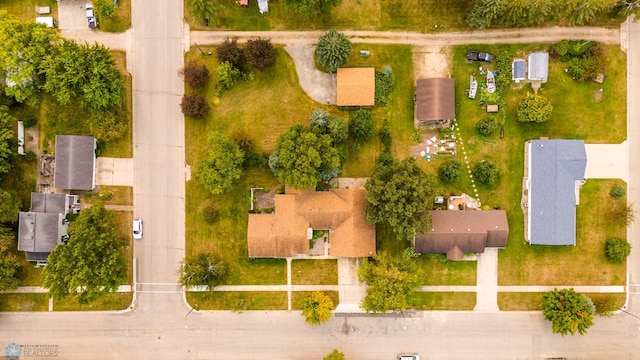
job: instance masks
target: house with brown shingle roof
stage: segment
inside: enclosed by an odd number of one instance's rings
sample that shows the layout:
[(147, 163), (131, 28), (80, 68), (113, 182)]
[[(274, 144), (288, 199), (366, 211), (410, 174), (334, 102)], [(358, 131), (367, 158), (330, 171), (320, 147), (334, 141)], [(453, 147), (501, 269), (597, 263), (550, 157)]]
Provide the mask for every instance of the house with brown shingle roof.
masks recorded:
[(505, 210), (466, 210), (462, 211), (440, 210), (430, 211), (433, 226), (427, 233), (417, 235), (414, 240), (414, 250), (418, 253), (446, 253), (449, 260), (462, 260), (464, 253), (483, 253), (486, 247), (505, 248), (507, 242), (509, 229)]
[(248, 257), (272, 257), (279, 258), (309, 253), (310, 230), (329, 230), (329, 255), (339, 257), (367, 257), (375, 255), (376, 247), (375, 226), (367, 223), (364, 210), (366, 190), (357, 188), (347, 189), (332, 189), (328, 191), (307, 190), (303, 191), (287, 188), (284, 194), (275, 194), (275, 211), (269, 214), (261, 213), (249, 214), (248, 225)]
[(339, 68), (337, 71), (337, 85), (336, 89), (337, 101), (337, 106), (357, 106), (370, 107), (374, 106), (375, 94), (375, 72), (374, 68)]
[(449, 122), (455, 118), (455, 81), (451, 78), (428, 78), (426, 79), (417, 79), (415, 96), (414, 125), (416, 129), (428, 129), (449, 126)]

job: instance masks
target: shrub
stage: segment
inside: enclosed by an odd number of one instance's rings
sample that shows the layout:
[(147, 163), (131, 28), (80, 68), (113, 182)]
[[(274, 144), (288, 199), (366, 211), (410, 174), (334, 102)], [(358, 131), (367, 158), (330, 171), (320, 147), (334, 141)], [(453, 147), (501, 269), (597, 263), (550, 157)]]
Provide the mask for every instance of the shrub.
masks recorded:
[(240, 71), (236, 68), (229, 62), (225, 61), (218, 65), (217, 70), (219, 91), (222, 92), (231, 89), (235, 83), (240, 77), (241, 75)]
[(200, 95), (195, 94), (191, 95), (184, 95), (180, 104), (183, 114), (195, 118), (203, 118), (209, 111), (209, 106), (204, 97)]
[(450, 160), (442, 164), (438, 170), (438, 175), (441, 181), (445, 183), (452, 183), (456, 181), (460, 178), (460, 174), (462, 167), (461, 163), (456, 160)]
[(612, 187), (610, 192), (610, 196), (615, 199), (619, 199), (625, 196), (626, 194), (626, 190), (622, 187), (618, 185), (616, 185)]
[(207, 68), (204, 64), (199, 64), (193, 61), (189, 61), (183, 68), (179, 70), (179, 74), (188, 86), (192, 88), (200, 88), (204, 86), (208, 82), (209, 78), (209, 72)]
[(37, 159), (37, 156), (35, 152), (33, 151), (27, 151), (25, 155), (25, 160), (28, 161), (33, 161)]
[(342, 118), (335, 116), (330, 116), (327, 123), (327, 134), (331, 137), (334, 144), (342, 144), (347, 140), (348, 136), (348, 126), (346, 122)]
[(490, 135), (496, 131), (498, 129), (499, 125), (496, 119), (491, 117), (490, 117), (479, 121), (476, 126), (476, 128), (478, 132), (484, 135)]
[(116, 10), (116, 6), (112, 0), (94, 0), (95, 13), (99, 19), (106, 19), (111, 17), (115, 14)]
[(612, 215), (614, 220), (621, 225), (629, 225), (635, 221), (635, 212), (631, 204), (627, 206), (622, 206), (618, 204), (613, 207)]
[(257, 39), (251, 39), (247, 41), (245, 52), (246, 57), (249, 64), (261, 70), (268, 68), (274, 65), (276, 60), (276, 52), (269, 39), (263, 39), (259, 38)]
[(367, 140), (373, 133), (374, 128), (373, 119), (371, 111), (361, 109), (352, 113), (350, 118), (348, 127), (350, 135), (357, 141), (363, 142)]
[(203, 209), (203, 216), (206, 222), (209, 223), (214, 223), (218, 218), (219, 212), (217, 208), (211, 205), (207, 206)]
[(518, 121), (523, 122), (535, 122), (539, 123), (544, 122), (550, 119), (553, 108), (548, 99), (542, 96), (535, 94), (529, 94), (522, 100), (518, 106), (517, 115), (518, 113)]
[(243, 50), (238, 46), (237, 42), (237, 38), (225, 38), (222, 44), (220, 44), (216, 50), (216, 54), (219, 61), (221, 63), (227, 62), (237, 69), (244, 69), (245, 58)]
[(319, 109), (314, 109), (312, 113), (309, 118), (310, 130), (317, 134), (322, 134), (326, 133), (328, 123), (329, 115), (325, 110)]
[(352, 51), (352, 44), (343, 33), (338, 32), (334, 29), (330, 29), (325, 35), (319, 37), (315, 53), (318, 59), (318, 61), (325, 69), (328, 73), (335, 73), (339, 67), (341, 67), (345, 65)]
[(500, 175), (500, 171), (494, 163), (487, 161), (482, 161), (476, 164), (472, 172), (477, 181), (483, 184), (489, 185), (494, 184), (498, 180)]
[(31, 117), (27, 117), (23, 120), (23, 124), (24, 128), (30, 128), (36, 125), (37, 125), (37, 121), (35, 118)]
[(613, 316), (615, 311), (617, 310), (616, 297), (611, 294), (598, 294), (591, 297), (595, 307), (595, 313), (602, 317), (609, 317)]
[(392, 74), (392, 69), (390, 66), (386, 66), (380, 71), (375, 71), (375, 103), (381, 105), (387, 105), (388, 101), (389, 94), (393, 91), (395, 85), (394, 80)]
[(384, 119), (382, 126), (379, 131), (379, 135), (383, 146), (383, 152), (390, 152), (391, 148), (392, 141), (392, 137), (387, 119)]
[(613, 263), (620, 263), (624, 262), (631, 252), (631, 244), (627, 241), (623, 239), (612, 238), (607, 240), (606, 247), (606, 255), (608, 260)]

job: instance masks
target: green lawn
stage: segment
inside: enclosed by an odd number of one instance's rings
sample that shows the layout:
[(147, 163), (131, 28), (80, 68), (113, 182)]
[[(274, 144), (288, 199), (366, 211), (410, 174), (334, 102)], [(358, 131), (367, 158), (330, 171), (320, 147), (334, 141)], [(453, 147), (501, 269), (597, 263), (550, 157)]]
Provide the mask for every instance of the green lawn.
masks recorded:
[(233, 310), (237, 311), (248, 310), (287, 310), (287, 292), (228, 292), (187, 292), (187, 301), (191, 306), (196, 307), (200, 310)]
[(84, 197), (84, 202), (88, 204), (92, 204), (98, 201), (102, 201), (106, 205), (133, 205), (133, 188), (129, 186), (113, 186), (101, 185), (100, 190), (96, 193), (86, 193)]
[[(19, 19), (23, 21), (35, 21), (36, 17), (41, 16), (53, 16), (57, 21), (57, 1), (53, 0), (4, 0), (0, 2), (0, 9), (5, 10)], [(51, 14), (47, 15), (38, 15), (35, 11), (35, 6), (50, 6)]]
[[(304, 298), (312, 294), (312, 292), (298, 291), (294, 291), (292, 294), (292, 310), (301, 310), (300, 302)], [(324, 294), (328, 296), (332, 299), (334, 305), (332, 309), (336, 310), (335, 309), (339, 303), (339, 295), (337, 291), (323, 291)]]
[[(578, 245), (574, 247), (554, 247), (530, 246), (523, 241), (523, 216), (520, 206), (525, 141), (545, 136), (551, 138), (585, 139), (589, 143), (621, 143), (626, 137), (626, 64), (624, 54), (614, 47), (606, 47), (607, 54), (606, 77), (604, 84), (573, 82), (563, 70), (566, 65), (550, 59), (549, 81), (543, 85), (540, 93), (550, 99), (554, 107), (551, 120), (542, 124), (521, 124), (516, 119), (517, 104), (531, 88), (513, 89), (506, 94), (505, 124), (504, 139), (500, 139), (498, 132), (487, 139), (496, 141), (495, 146), (478, 139), (475, 128), (476, 122), (487, 116), (483, 107), (479, 106), (477, 100), (467, 99), (464, 91), (468, 86), (469, 75), (477, 69), (477, 64), (464, 63), (464, 55), (470, 46), (455, 47), (453, 75), (456, 79), (457, 119), (471, 166), (482, 159), (491, 160), (501, 168), (502, 176), (498, 184), (492, 187), (478, 186), (482, 204), (507, 210), (510, 232), (507, 248), (499, 253), (499, 284), (504, 285), (523, 285), (527, 284), (544, 285), (568, 284), (575, 285), (602, 285), (619, 284), (624, 281), (624, 265), (611, 265), (604, 260), (603, 241), (610, 236), (624, 236), (624, 227), (615, 227), (604, 219), (603, 212), (609, 206), (602, 202), (607, 199), (609, 187), (617, 181), (588, 180), (581, 193), (581, 204), (578, 208)], [(528, 51), (549, 49), (547, 44), (527, 44), (523, 45), (477, 46), (495, 54), (502, 50), (509, 50), (516, 56), (523, 56)], [(473, 194), (469, 178), (465, 177), (450, 189)], [(603, 102), (595, 103), (592, 92), (600, 88), (604, 88)], [(438, 159), (424, 167), (427, 172), (435, 173), (440, 163)]]
[[(541, 310), (542, 297), (544, 293), (516, 293), (498, 292), (498, 304), (501, 311), (522, 311)], [(625, 300), (625, 293), (620, 294), (613, 294), (616, 299), (617, 308), (621, 308), (624, 304)], [(585, 293), (586, 296), (592, 299), (609, 296), (611, 294), (597, 293)]]
[(416, 292), (413, 298), (414, 307), (419, 310), (473, 310), (476, 303), (476, 292), (466, 292)]
[(54, 300), (53, 307), (53, 311), (93, 311), (116, 310), (123, 310), (127, 308), (132, 304), (133, 292), (127, 292), (125, 293), (110, 293), (89, 304), (80, 305), (75, 297), (71, 297), (61, 300)]
[(119, 32), (123, 32), (131, 28), (131, 0), (120, 0), (117, 6), (116, 14), (112, 17), (107, 19), (99, 18), (99, 28), (101, 31), (117, 33)]
[(133, 215), (131, 211), (115, 211), (116, 215), (116, 238), (125, 240), (124, 253), (127, 262), (126, 279), (126, 284), (133, 284), (133, 250), (132, 225)]
[(0, 294), (0, 312), (15, 312), (48, 311), (48, 302), (49, 296), (45, 293), (17, 293), (13, 294)]
[(292, 260), (291, 269), (292, 285), (338, 285), (338, 279), (337, 260), (317, 260), (311, 259), (309, 260)]

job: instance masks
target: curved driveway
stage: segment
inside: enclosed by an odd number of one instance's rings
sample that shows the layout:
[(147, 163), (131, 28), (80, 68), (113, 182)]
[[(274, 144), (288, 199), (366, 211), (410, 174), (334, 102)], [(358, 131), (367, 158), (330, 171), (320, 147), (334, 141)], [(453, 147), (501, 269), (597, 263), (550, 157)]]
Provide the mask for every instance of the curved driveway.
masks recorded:
[[(551, 333), (550, 326), (538, 312), (495, 313), (443, 312), (418, 312), (416, 317), (334, 318), (321, 327), (307, 326), (297, 312), (189, 312), (182, 301), (182, 293), (175, 285), (175, 270), (184, 253), (184, 127), (178, 104), (184, 87), (175, 72), (183, 62), (183, 42), (189, 44), (189, 34), (183, 34), (181, 0), (134, 0), (133, 5), (133, 30), (128, 48), (134, 79), (134, 121), (135, 191), (136, 216), (145, 218), (145, 239), (136, 243), (135, 254), (138, 259), (138, 302), (132, 311), (119, 313), (0, 313), (0, 342), (41, 345), (58, 345), (61, 359), (258, 359), (318, 359), (337, 347), (350, 359), (391, 359), (401, 352), (418, 352), (426, 359), (498, 359), (566, 357), (573, 359), (636, 359), (640, 353), (640, 320), (624, 314), (608, 319), (599, 319), (586, 336), (562, 337)], [(397, 33), (393, 34), (353, 33), (355, 41), (374, 43), (442, 44), (553, 41), (563, 38), (588, 38), (609, 43), (621, 41), (618, 30), (591, 28), (553, 28), (428, 35)], [(313, 32), (283, 33), (197, 33), (191, 33), (191, 40), (202, 44), (219, 42), (222, 38), (233, 35), (270, 37), (274, 43), (310, 45), (319, 35)], [(640, 24), (631, 24), (632, 44), (628, 65), (638, 67), (640, 47)], [(632, 170), (628, 197), (633, 201), (638, 197), (637, 184), (640, 179), (636, 170)], [(639, 80), (629, 90), (628, 99), (640, 97)], [(640, 154), (638, 141), (629, 141), (631, 154)], [(629, 130), (635, 138), (640, 130), (637, 125), (630, 123)], [(632, 102), (629, 108), (629, 117), (640, 112)], [(632, 282), (637, 281), (638, 268), (630, 272)], [(637, 70), (631, 68), (627, 75), (638, 78)], [(630, 229), (630, 239), (635, 239), (636, 227)], [(636, 246), (632, 257), (637, 258), (639, 250)], [(638, 155), (630, 155), (630, 161), (637, 161)]]

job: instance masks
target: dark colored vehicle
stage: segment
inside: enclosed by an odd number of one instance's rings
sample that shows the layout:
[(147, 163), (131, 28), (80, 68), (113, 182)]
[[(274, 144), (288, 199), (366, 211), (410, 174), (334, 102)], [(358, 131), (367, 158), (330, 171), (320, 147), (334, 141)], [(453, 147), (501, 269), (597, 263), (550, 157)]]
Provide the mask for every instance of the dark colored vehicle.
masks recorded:
[(473, 51), (467, 53), (467, 60), (472, 61), (478, 61), (485, 62), (489, 63), (493, 61), (493, 55), (489, 53)]

